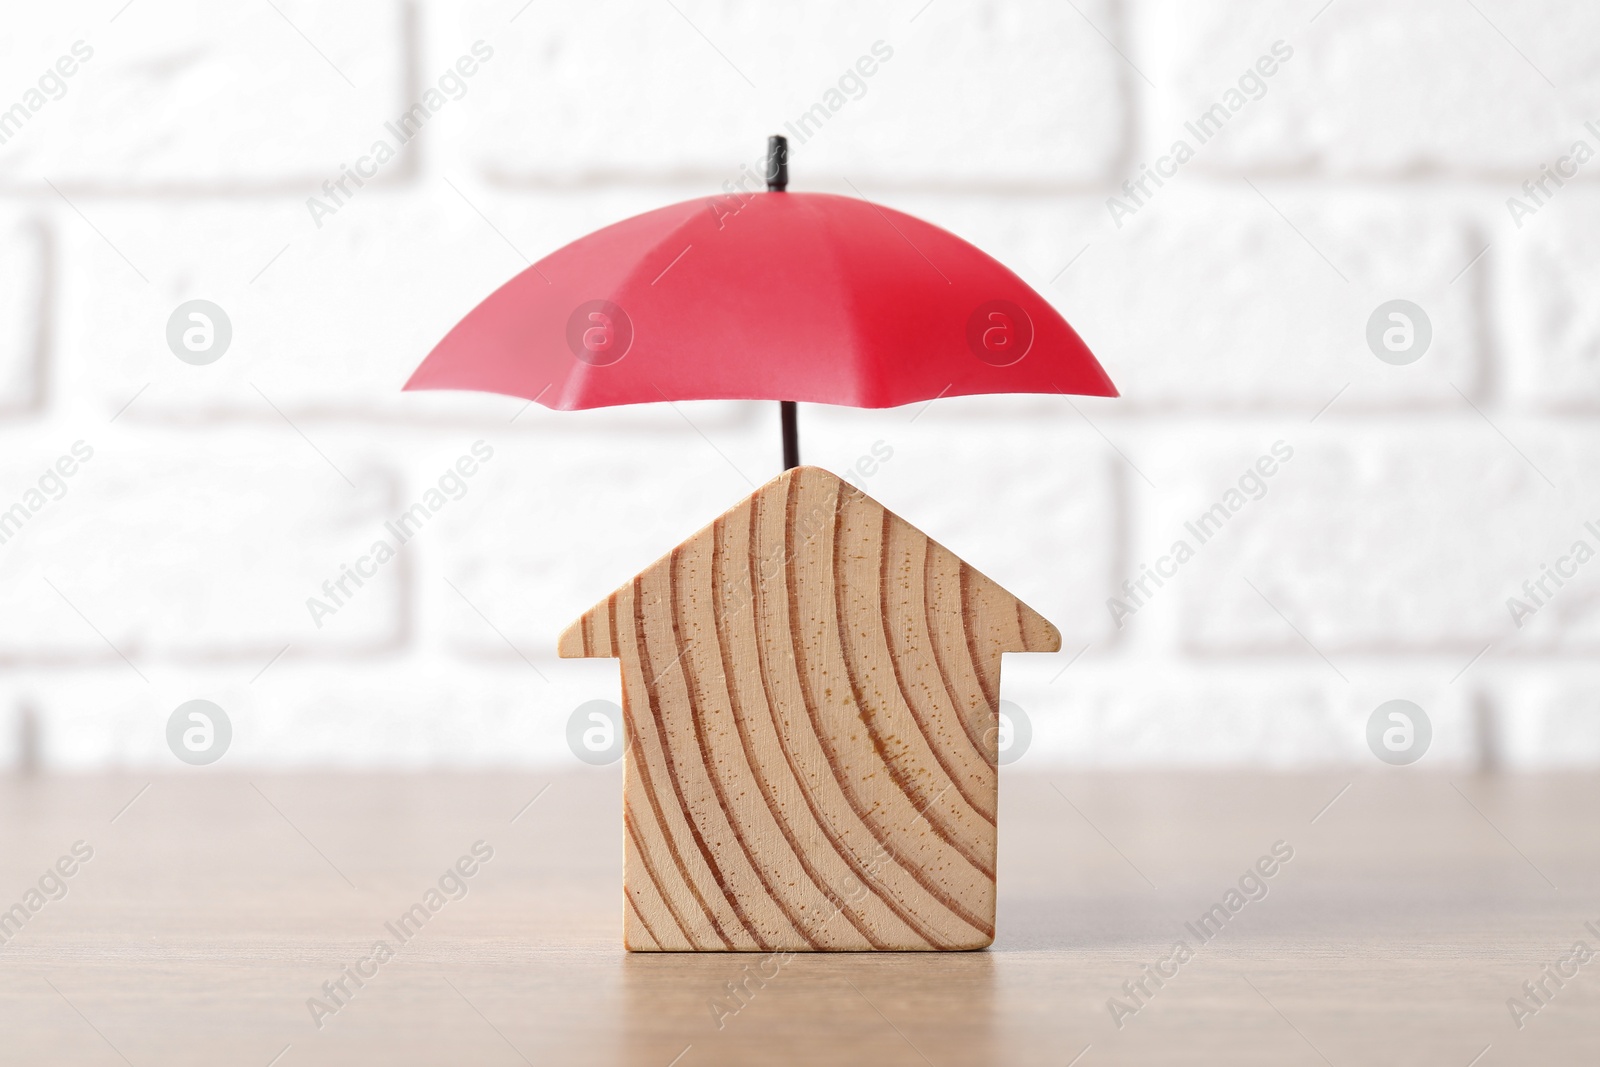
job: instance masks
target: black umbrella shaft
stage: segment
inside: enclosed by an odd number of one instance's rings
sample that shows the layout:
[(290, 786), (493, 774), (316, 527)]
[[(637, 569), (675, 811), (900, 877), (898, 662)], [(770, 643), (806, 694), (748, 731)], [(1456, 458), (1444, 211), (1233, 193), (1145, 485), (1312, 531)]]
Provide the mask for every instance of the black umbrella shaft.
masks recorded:
[[(787, 139), (780, 135), (772, 135), (768, 141), (767, 172), (767, 187), (770, 192), (785, 192), (788, 181), (787, 161), (788, 151)], [(790, 470), (800, 465), (797, 424), (797, 407), (794, 401), (780, 401), (780, 409), (784, 470)]]
[(797, 404), (791, 401), (780, 401), (780, 408), (783, 448), (784, 469), (787, 471), (800, 465), (797, 425)]

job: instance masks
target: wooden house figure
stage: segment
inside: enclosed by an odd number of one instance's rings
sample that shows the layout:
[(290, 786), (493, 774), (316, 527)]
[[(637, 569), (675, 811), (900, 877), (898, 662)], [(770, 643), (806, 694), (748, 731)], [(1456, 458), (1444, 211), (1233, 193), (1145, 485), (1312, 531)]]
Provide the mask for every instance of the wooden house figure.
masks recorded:
[(842, 479), (817, 467), (797, 467), (772, 480), (584, 614), (559, 639), (562, 656), (619, 658), (629, 744), (625, 757), (625, 945), (630, 950), (757, 951), (979, 949), (994, 941), (998, 698), (1002, 653), (1059, 651), (1057, 629), (994, 582)]

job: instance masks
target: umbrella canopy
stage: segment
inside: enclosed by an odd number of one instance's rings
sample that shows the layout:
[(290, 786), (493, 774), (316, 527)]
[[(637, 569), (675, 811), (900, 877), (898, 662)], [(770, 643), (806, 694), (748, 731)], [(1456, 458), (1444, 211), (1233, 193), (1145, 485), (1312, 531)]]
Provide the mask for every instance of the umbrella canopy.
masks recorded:
[(987, 393), (1064, 393), (1115, 397), (1117, 390), (1083, 342), (1049, 303), (1012, 272), (968, 242), (917, 218), (863, 200), (817, 193), (764, 192), (684, 201), (600, 229), (550, 254), (502, 286), (456, 325), (419, 366), (404, 388), (481, 390), (510, 394), (563, 410), (686, 399), (765, 399), (882, 408), (947, 396)]

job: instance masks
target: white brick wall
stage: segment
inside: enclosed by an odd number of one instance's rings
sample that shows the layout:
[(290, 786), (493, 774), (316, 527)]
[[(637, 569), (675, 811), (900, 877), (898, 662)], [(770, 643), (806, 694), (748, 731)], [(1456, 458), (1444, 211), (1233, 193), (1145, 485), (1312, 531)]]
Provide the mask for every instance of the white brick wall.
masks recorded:
[(1403, 5), (1380, 0), (1255, 0), (1135, 0), (1138, 41), (1156, 86), (1148, 136), (1164, 147), (1167, 132), (1204, 110), (1278, 39), (1293, 50), (1261, 103), (1241, 113), (1240, 123), (1201, 157), (1208, 167), (1229, 175), (1257, 171), (1401, 179), (1408, 176), (1515, 175), (1517, 180), (1564, 149), (1587, 117), (1582, 104), (1600, 82), (1600, 9), (1558, 0), (1411, 0)]
[(46, 232), (32, 219), (15, 209), (0, 212), (0, 411), (12, 416), (36, 407), (42, 387), (43, 305), (48, 265)]
[(22, 193), (48, 180), (63, 188), (125, 195), (133, 193), (226, 195), (265, 190), (289, 195), (335, 171), (402, 100), (409, 68), (404, 5), (393, 0), (356, 0), (336, 5), (297, 0), (233, 7), (196, 0), (164, 0), (146, 5), (21, 12), (0, 41), (0, 64), (8, 73), (6, 107), (62, 57), (87, 56), (72, 74), (44, 88), (47, 99), (0, 153), (0, 183)]
[[(1600, 560), (1582, 567), (1518, 626), (1505, 604), (1600, 526), (1600, 312), (1600, 157), (1515, 219), (1506, 202), (1593, 131), (1598, 17), (1572, 4), (1104, 0), (858, 5), (414, 3), (218, 5), (142, 0), (127, 8), (18, 10), (0, 41), (0, 114), (20, 101), (29, 117), (0, 144), (0, 512), (22, 502), (29, 518), (0, 547), (0, 764), (177, 767), (163, 737), (173, 707), (200, 696), (227, 708), (236, 734), (223, 766), (399, 766), (568, 763), (562, 727), (579, 701), (619, 696), (611, 665), (554, 659), (554, 638), (567, 621), (778, 469), (775, 406), (725, 403), (558, 414), (505, 397), (399, 393), (398, 387), (443, 331), (525, 263), (594, 228), (660, 204), (718, 192), (880, 41), (893, 52), (792, 155), (792, 187), (862, 194), (930, 219), (993, 253), (1061, 307), (1122, 387), (1122, 399), (964, 398), (893, 411), (801, 410), (805, 458), (842, 472), (880, 441), (894, 450), (867, 489), (1046, 613), (1065, 634), (1060, 656), (1010, 657), (1004, 694), (1031, 715), (1038, 764), (1378, 765), (1364, 742), (1367, 715), (1394, 697), (1425, 707), (1435, 734), (1425, 766), (1600, 766)], [(495, 449), (460, 495), (319, 627), (306, 605), (478, 440)], [(396, 159), (319, 226), (306, 205), (480, 39), (494, 51)], [(1195, 556), (1119, 621), (1108, 608), (1277, 440), (1295, 453)], [(178, 361), (164, 341), (173, 308), (196, 297), (222, 305), (235, 331), (229, 352), (207, 367)], [(1433, 323), (1431, 350), (1407, 367), (1378, 361), (1364, 339), (1372, 310), (1395, 297), (1417, 302)], [(1292, 51), (1203, 145), (1187, 129), (1282, 40)], [(81, 39), (94, 53), (30, 110), (26, 91)], [(1195, 151), (1161, 185), (1128, 192), (1182, 137)], [(40, 477), (80, 439), (95, 451), (57, 491)]]
[[(1128, 407), (1188, 408), (1206, 412), (1230, 408), (1276, 408), (1314, 413), (1347, 383), (1344, 408), (1460, 405), (1452, 384), (1472, 394), (1484, 379), (1479, 292), (1470, 276), (1449, 284), (1481, 246), (1456, 198), (1391, 192), (1356, 193), (1266, 179), (1258, 184), (1270, 203), (1243, 182), (1181, 173), (1148, 208), (1109, 234), (1063, 226), (1058, 248), (1079, 232), (1090, 245), (1055, 289), (1077, 328), (1101, 347), (1145, 353), (1115, 377)], [(1399, 296), (1427, 309), (1435, 334), (1425, 361), (1396, 368), (1374, 358), (1363, 341), (1366, 319), (1376, 305)], [(1294, 222), (1315, 249), (1276, 213), (1275, 207)]]
[(1526, 220), (1515, 249), (1515, 264), (1506, 281), (1506, 344), (1513, 358), (1509, 361), (1507, 386), (1520, 402), (1535, 410), (1582, 412), (1600, 407), (1600, 311), (1589, 297), (1600, 284), (1600, 250), (1592, 239), (1600, 225), (1600, 200), (1588, 189), (1570, 189), (1550, 205), (1550, 211)]
[[(700, 175), (714, 188), (749, 163), (759, 174), (766, 136), (794, 123), (800, 135), (791, 137), (792, 162), (810, 178), (941, 186), (981, 183), (1039, 186), (1091, 182), (1101, 177), (1125, 145), (1129, 114), (1120, 59), (1071, 7), (1040, 0), (999, 4), (951, 4), (923, 11), (842, 2), (756, 6), (723, 0), (666, 6), (618, 0), (529, 10), (508, 24), (522, 1), (484, 5), (453, 25), (442, 4), (424, 78), (452, 62), (464, 44), (481, 37), (501, 50), (483, 69), (483, 97), (472, 106), (463, 160), (494, 179), (513, 185), (582, 184), (593, 179), (637, 181), (653, 173)], [(1101, 26), (1114, 27), (1121, 15), (1108, 0), (1088, 0), (1075, 6)], [(832, 89), (845, 98), (831, 118), (802, 127), (799, 120)]]

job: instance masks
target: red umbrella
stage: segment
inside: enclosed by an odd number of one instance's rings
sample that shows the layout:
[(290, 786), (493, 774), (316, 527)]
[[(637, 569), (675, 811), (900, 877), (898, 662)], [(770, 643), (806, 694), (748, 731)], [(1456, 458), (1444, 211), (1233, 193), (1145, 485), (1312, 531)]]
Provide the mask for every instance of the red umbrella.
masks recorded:
[(414, 372), (405, 389), (468, 389), (515, 395), (561, 410), (686, 399), (762, 399), (782, 401), (786, 468), (798, 465), (793, 401), (882, 408), (946, 396), (988, 393), (1061, 393), (1115, 397), (1114, 385), (1076, 333), (1048, 302), (1003, 265), (965, 241), (927, 222), (868, 201), (826, 194), (787, 193), (786, 143), (777, 136), (769, 142), (768, 193), (736, 194), (669, 205), (608, 226), (559, 249), (507, 282), (458, 323)]

